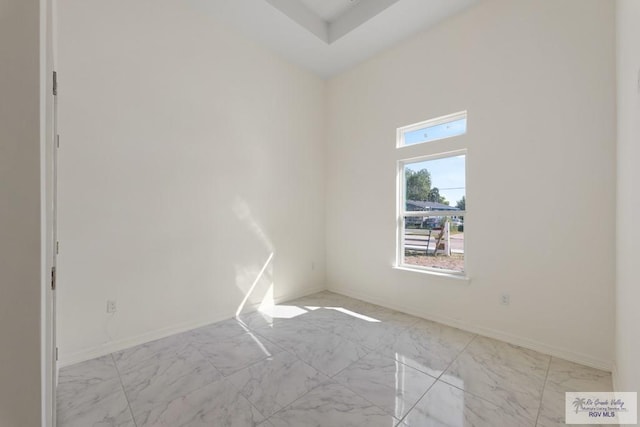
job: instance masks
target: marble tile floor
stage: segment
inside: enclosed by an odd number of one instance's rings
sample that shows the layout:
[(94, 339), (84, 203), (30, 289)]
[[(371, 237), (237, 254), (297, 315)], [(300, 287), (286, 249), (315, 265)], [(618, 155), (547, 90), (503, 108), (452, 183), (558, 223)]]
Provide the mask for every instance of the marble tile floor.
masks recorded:
[(58, 427), (141, 427), (256, 426), (263, 427), (348, 426), (387, 427), (430, 426), (551, 427), (564, 425), (564, 391), (608, 391), (612, 389), (611, 377), (608, 373), (329, 292), (322, 292), (279, 305), (266, 312), (256, 312), (128, 349), (62, 369), (59, 376), (57, 411)]

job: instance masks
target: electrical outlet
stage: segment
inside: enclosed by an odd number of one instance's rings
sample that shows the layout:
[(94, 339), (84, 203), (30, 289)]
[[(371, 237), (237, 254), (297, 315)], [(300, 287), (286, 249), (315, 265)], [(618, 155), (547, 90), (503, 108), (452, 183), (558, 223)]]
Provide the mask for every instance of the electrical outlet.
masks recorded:
[(107, 303), (107, 313), (115, 313), (117, 310), (116, 300), (108, 300)]
[(501, 295), (501, 304), (504, 305), (509, 305), (510, 303), (510, 295), (505, 293)]

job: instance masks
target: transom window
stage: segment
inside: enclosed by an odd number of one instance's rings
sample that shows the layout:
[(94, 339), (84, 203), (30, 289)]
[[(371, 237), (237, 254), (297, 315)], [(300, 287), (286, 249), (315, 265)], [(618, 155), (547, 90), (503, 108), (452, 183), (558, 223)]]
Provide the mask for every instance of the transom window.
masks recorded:
[(408, 146), (448, 138), (465, 134), (467, 127), (467, 116), (466, 112), (460, 112), (411, 125), (398, 129), (398, 147)]

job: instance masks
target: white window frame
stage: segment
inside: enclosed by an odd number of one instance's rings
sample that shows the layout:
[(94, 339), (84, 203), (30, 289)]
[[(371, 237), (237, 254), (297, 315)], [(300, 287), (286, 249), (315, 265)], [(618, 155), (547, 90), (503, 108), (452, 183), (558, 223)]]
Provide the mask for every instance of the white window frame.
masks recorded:
[[(432, 140), (416, 144), (404, 145), (404, 133), (464, 118), (468, 118), (465, 111), (399, 128), (397, 132), (397, 151), (400, 157), (397, 161), (397, 194), (396, 261), (395, 268), (442, 276), (469, 279), (467, 264), (468, 259), (467, 252), (467, 227), (468, 211), (466, 205), (464, 211), (447, 211), (406, 211), (406, 190), (405, 165), (419, 162), (465, 155), (465, 200), (468, 187), (467, 182), (469, 157), (467, 148), (464, 144), (468, 130), (468, 120), (467, 124), (467, 132), (464, 134), (439, 138), (440, 142), (436, 144), (426, 144), (437, 140)], [(405, 217), (434, 217), (436, 216), (465, 216), (465, 236), (464, 271), (458, 271), (413, 265), (404, 263), (405, 245)], [(414, 154), (410, 157), (402, 156), (401, 153), (410, 153)], [(450, 141), (441, 141), (446, 139)]]
[(450, 136), (444, 136), (440, 138), (436, 138), (421, 142), (407, 145), (405, 142), (405, 134), (421, 129), (436, 126), (438, 125), (456, 121), (462, 119), (467, 119), (467, 110), (455, 113), (405, 126), (397, 129), (396, 148), (400, 148), (420, 146), (420, 145), (451, 138), (455, 138), (466, 134)]

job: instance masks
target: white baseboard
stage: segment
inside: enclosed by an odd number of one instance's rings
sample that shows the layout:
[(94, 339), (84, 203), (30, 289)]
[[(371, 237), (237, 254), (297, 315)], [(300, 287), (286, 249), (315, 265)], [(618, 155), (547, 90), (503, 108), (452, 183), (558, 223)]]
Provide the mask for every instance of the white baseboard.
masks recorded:
[[(219, 312), (205, 319), (201, 319), (197, 321), (187, 322), (138, 335), (104, 343), (100, 345), (85, 349), (62, 356), (57, 365), (60, 368), (107, 355), (119, 351), (155, 340), (191, 330), (214, 323), (232, 318), (236, 316), (236, 309), (223, 312)], [(306, 288), (297, 292), (294, 292), (274, 298), (276, 304), (326, 290), (326, 287), (322, 287)], [(255, 311), (258, 307), (258, 303), (253, 306), (245, 307), (244, 312)]]
[(620, 390), (619, 385), (617, 364), (615, 360), (614, 360), (612, 364), (612, 376), (613, 390), (616, 391), (622, 391), (624, 390)]
[(528, 349), (583, 365), (606, 371), (611, 373), (613, 366), (613, 361), (595, 358), (588, 355), (562, 348), (550, 345), (495, 329), (480, 326), (448, 317), (426, 312), (413, 308), (390, 303), (388, 301), (364, 295), (349, 289), (333, 287), (329, 286), (328, 290), (332, 292), (350, 297), (398, 311), (450, 326), (483, 336), (499, 340)]
[(277, 304), (288, 301), (300, 298), (320, 292), (328, 290), (326, 286), (319, 286), (312, 288), (307, 288), (303, 290), (298, 292), (294, 292), (274, 298), (274, 302)]

